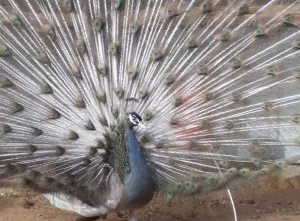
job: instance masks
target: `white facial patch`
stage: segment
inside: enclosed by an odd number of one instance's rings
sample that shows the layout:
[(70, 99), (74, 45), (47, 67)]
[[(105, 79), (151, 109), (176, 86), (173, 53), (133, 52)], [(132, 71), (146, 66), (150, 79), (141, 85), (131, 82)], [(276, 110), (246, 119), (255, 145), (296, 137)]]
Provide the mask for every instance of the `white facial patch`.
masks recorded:
[(140, 121), (139, 120), (135, 115), (131, 114), (129, 116), (129, 120), (132, 124), (136, 126), (139, 125)]

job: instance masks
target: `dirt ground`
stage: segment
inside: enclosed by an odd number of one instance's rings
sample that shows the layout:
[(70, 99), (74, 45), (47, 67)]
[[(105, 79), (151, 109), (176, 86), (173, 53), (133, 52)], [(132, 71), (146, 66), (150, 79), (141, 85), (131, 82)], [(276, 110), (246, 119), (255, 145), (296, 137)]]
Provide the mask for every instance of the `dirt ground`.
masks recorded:
[[(285, 180), (281, 180), (277, 174), (275, 174), (247, 187), (232, 191), (233, 198), (236, 205), (238, 220), (247, 221), (253, 220), (258, 221), (300, 221), (300, 177)], [(233, 221), (231, 205), (226, 191), (219, 191), (217, 192), (204, 194), (196, 197), (190, 197), (175, 199), (171, 201), (157, 197), (146, 207), (138, 212), (139, 221), (152, 221), (156, 220), (165, 221), (220, 221)], [(47, 220), (60, 221), (72, 221), (78, 216), (54, 208), (41, 196), (28, 190), (4, 187), (0, 188), (0, 221), (43, 221)], [(126, 217), (120, 218), (115, 214), (109, 214), (106, 221), (117, 221), (126, 220)]]

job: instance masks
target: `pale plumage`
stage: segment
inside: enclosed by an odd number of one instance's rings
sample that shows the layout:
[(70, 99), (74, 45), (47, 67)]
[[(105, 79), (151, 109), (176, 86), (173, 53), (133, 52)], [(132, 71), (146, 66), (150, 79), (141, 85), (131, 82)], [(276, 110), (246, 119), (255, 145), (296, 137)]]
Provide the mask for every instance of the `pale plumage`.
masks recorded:
[(12, 1), (0, 7), (0, 180), (22, 178), (25, 184), (45, 194), (46, 198), (57, 207), (78, 213), (86, 217), (96, 217), (111, 211), (130, 210), (131, 220), (136, 219), (132, 211), (146, 205), (157, 191), (169, 197), (198, 194), (222, 188), (236, 188), (256, 180), (262, 176), (278, 170), (291, 167), (299, 160), (300, 134), (300, 63), (299, 1), (233, 1), (165, 0), (150, 1), (134, 0), (92, 0)]

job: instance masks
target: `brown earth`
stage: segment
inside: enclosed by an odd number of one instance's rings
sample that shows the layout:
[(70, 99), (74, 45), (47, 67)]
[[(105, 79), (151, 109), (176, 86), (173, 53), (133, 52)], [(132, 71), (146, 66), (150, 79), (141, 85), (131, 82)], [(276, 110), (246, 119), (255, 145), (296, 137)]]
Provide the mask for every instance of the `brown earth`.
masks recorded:
[[(253, 220), (258, 221), (300, 221), (300, 177), (292, 178), (282, 181), (278, 175), (273, 175), (247, 187), (232, 191), (233, 198), (236, 205), (238, 220), (247, 221)], [(158, 220), (163, 221), (220, 221), (233, 221), (231, 205), (226, 191), (219, 191), (212, 193), (208, 193), (195, 197), (190, 197), (175, 199), (171, 201), (157, 197), (145, 208), (137, 213), (140, 221), (154, 221)], [(73, 214), (56, 209), (50, 205), (42, 196), (20, 188), (14, 189), (7, 187), (2, 187), (0, 190), (0, 221), (43, 221), (47, 220), (60, 221), (73, 221), (77, 216)], [(126, 220), (126, 218), (120, 218), (114, 214), (109, 214), (106, 221), (117, 221)]]

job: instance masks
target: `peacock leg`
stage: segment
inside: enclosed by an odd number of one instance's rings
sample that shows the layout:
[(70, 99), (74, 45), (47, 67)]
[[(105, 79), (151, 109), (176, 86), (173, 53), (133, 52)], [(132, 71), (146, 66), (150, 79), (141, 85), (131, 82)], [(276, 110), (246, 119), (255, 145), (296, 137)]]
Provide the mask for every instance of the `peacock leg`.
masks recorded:
[(76, 219), (75, 221), (94, 221), (100, 219), (100, 218), (104, 220), (107, 218), (107, 214), (101, 216), (87, 217), (81, 216)]
[(131, 209), (129, 212), (129, 221), (137, 221), (138, 220), (136, 215)]
[(91, 217), (87, 217), (81, 216), (76, 219), (74, 220), (77, 221), (94, 221), (100, 218), (100, 216)]

